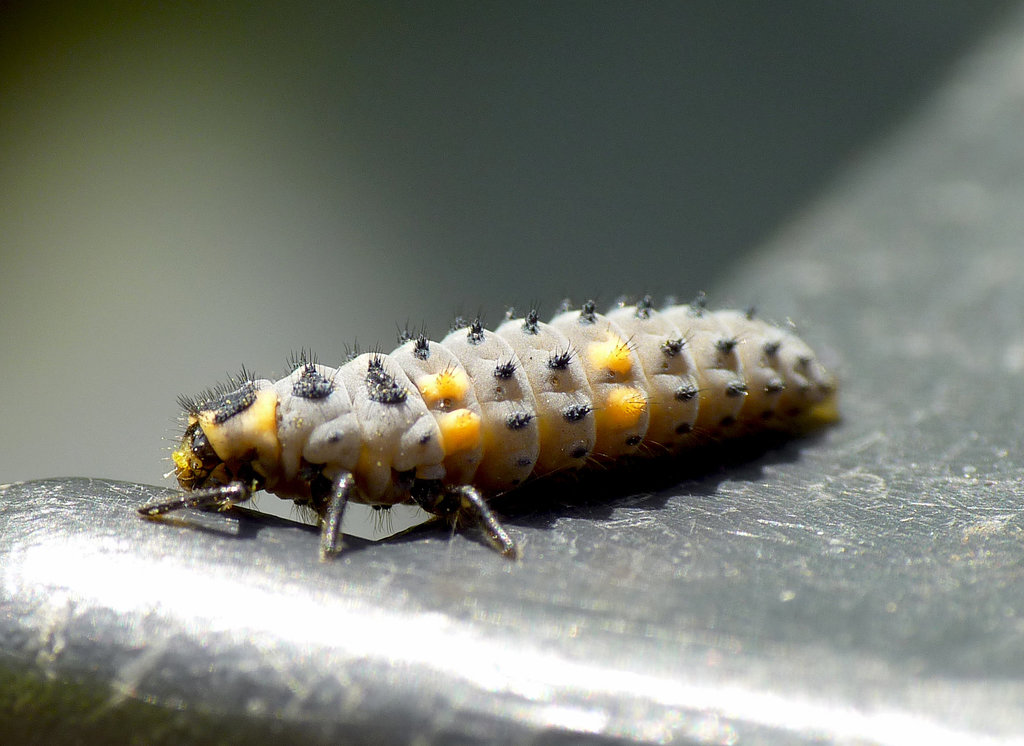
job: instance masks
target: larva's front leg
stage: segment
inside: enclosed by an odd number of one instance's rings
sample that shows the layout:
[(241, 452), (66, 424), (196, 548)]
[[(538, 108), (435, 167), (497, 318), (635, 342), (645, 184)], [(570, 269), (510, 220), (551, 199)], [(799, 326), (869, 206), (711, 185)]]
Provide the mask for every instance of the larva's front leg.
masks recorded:
[(458, 525), (463, 518), (482, 528), (489, 544), (504, 557), (514, 560), (519, 558), (518, 546), (497, 519), (478, 490), (471, 485), (446, 485), (434, 480), (417, 480), (411, 492), (412, 499), (427, 512), (447, 519)]
[(320, 558), (322, 562), (331, 559), (340, 554), (342, 547), (342, 534), (341, 530), (343, 514), (351, 493), (355, 486), (355, 481), (351, 473), (343, 472), (334, 480), (322, 520), (320, 543)]
[(251, 490), (247, 484), (240, 481), (204, 488), (188, 492), (180, 492), (170, 499), (148, 503), (139, 507), (137, 512), (146, 517), (156, 517), (171, 512), (188, 508), (223, 511), (228, 509), (234, 505), (246, 501), (251, 495)]

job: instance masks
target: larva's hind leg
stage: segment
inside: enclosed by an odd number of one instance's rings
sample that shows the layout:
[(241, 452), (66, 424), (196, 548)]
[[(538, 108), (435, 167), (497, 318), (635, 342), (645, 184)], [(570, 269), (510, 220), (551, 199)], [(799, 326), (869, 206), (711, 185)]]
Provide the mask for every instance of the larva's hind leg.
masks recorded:
[(224, 511), (236, 504), (247, 500), (251, 494), (251, 489), (243, 482), (239, 481), (227, 484), (204, 488), (188, 492), (181, 492), (167, 500), (151, 502), (141, 506), (137, 509), (140, 514), (147, 517), (152, 517), (187, 508), (196, 508), (206, 510)]
[(490, 545), (504, 557), (515, 560), (519, 557), (518, 547), (494, 515), (477, 489), (470, 485), (449, 486), (433, 481), (418, 480), (411, 492), (413, 499), (427, 512), (449, 519), (457, 525), (464, 519), (481, 527)]
[(355, 486), (354, 478), (350, 473), (344, 472), (337, 477), (332, 484), (325, 512), (322, 518), (322, 525), (320, 541), (320, 560), (325, 561), (331, 559), (339, 554), (342, 548), (342, 535), (341, 530), (343, 514), (351, 493)]

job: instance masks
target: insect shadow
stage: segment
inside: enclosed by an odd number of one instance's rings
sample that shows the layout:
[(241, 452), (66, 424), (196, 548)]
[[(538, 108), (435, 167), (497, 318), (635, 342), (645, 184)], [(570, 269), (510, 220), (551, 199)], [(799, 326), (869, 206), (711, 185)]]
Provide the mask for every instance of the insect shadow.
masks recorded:
[(765, 479), (765, 467), (799, 461), (801, 450), (819, 436), (806, 437), (797, 442), (776, 434), (765, 434), (697, 448), (672, 458), (638, 460), (627, 464), (616, 463), (605, 470), (597, 468), (575, 475), (560, 473), (549, 479), (542, 479), (493, 500), (492, 504), (507, 525), (523, 528), (551, 529), (559, 519), (569, 517), (597, 521), (613, 520), (617, 509), (625, 507), (639, 507), (655, 510), (664, 509), (669, 501), (684, 493), (691, 502), (714, 497), (723, 481), (759, 482)]
[[(780, 434), (762, 434), (718, 444), (703, 446), (670, 458), (642, 459), (623, 464), (621, 459), (602, 469), (600, 465), (574, 475), (563, 472), (529, 481), (520, 488), (492, 498), (489, 502), (504, 525), (523, 529), (556, 530), (559, 519), (571, 518), (600, 522), (614, 520), (616, 511), (625, 508), (642, 508), (654, 511), (665, 509), (669, 501), (685, 495), (688, 503), (696, 507), (702, 502), (715, 502), (722, 481), (756, 483), (764, 480), (766, 467), (800, 461), (802, 451), (822, 435), (813, 433), (797, 441)], [(389, 537), (382, 542), (364, 541), (362, 547), (385, 542), (389, 544), (420, 540), (426, 535), (451, 532), (450, 526), (439, 520), (431, 520)], [(485, 539), (471, 528), (462, 534), (468, 539), (485, 546)], [(346, 535), (346, 548), (352, 546), (353, 539)]]

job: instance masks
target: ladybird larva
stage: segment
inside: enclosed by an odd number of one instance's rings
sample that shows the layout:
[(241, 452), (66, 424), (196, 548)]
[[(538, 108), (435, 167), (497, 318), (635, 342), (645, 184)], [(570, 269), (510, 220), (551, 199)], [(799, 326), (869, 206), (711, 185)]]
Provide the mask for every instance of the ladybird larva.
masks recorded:
[(517, 487), (528, 478), (637, 456), (670, 455), (702, 443), (767, 430), (798, 432), (836, 420), (836, 381), (800, 338), (747, 312), (706, 310), (702, 301), (655, 310), (649, 296), (634, 305), (620, 304), (603, 316), (590, 301), (577, 310), (563, 310), (545, 324), (533, 309), (523, 318), (508, 318), (493, 332), (476, 321), (461, 325), (438, 343), (422, 335), (404, 339), (394, 352), (359, 354), (337, 369), (324, 366), (304, 354), (293, 360), (291, 374), (275, 382), (243, 373), (241, 380), (180, 401), (187, 415), (187, 428), (171, 459), (182, 492), (172, 499), (140, 506), (139, 512), (149, 518), (186, 507), (224, 510), (262, 489), (313, 509), (321, 520), (320, 558), (330, 558), (341, 552), (341, 517), (348, 501), (384, 506), (413, 502), (436, 516), (479, 524), (493, 547), (507, 558), (519, 555), (515, 543), (487, 506), (487, 498)]

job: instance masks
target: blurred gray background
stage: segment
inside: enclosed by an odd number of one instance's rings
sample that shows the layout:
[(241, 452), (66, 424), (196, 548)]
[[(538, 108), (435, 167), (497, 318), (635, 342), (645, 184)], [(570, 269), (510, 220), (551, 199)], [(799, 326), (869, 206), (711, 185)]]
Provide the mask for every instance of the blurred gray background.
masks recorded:
[[(244, 363), (266, 376), (279, 376), (290, 351), (311, 347), (327, 363), (339, 362), (351, 342), (391, 349), (397, 325), (409, 323), (441, 336), (456, 311), (497, 322), (506, 304), (540, 303), (547, 314), (562, 297), (612, 299), (622, 292), (690, 295), (726, 277), (863, 149), (914, 110), (974, 39), (999, 21), (1005, 2), (808, 2), (778, 3), (446, 3), (440, 8), (418, 3), (224, 4), (199, 10), (129, 4), (0, 3), (0, 482), (59, 475), (87, 475), (159, 483), (176, 425), (175, 395), (204, 389)], [(757, 302), (757, 298), (712, 298), (718, 304)]]

